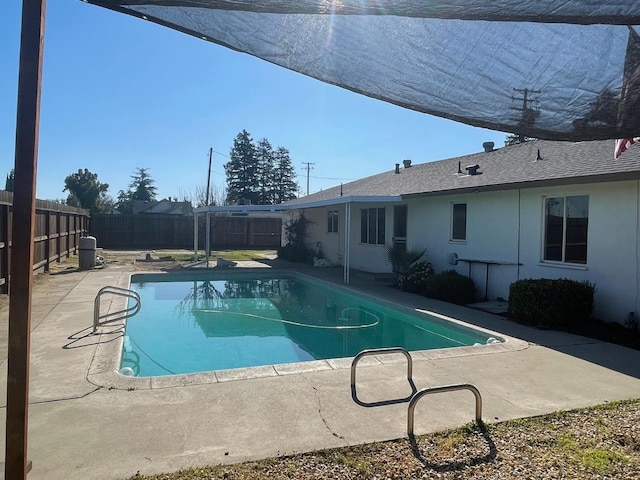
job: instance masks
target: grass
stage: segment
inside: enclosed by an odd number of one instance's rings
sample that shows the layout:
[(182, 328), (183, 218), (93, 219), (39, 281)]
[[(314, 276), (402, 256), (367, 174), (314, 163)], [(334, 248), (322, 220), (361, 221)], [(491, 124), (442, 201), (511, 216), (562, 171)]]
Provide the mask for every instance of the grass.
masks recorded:
[(216, 465), (151, 476), (137, 474), (128, 480), (136, 480), (301, 479), (326, 479), (341, 480), (437, 478), (442, 479), (506, 479), (543, 478), (547, 479), (640, 478), (640, 429), (636, 426), (640, 408), (640, 400), (626, 400), (588, 408), (486, 425), (481, 428), (473, 423), (459, 428), (418, 437), (413, 447), (407, 439), (353, 446), (279, 457), (233, 465)]
[[(265, 255), (272, 251), (258, 250), (216, 250), (210, 252), (210, 259), (221, 258), (231, 261), (240, 261), (261, 260), (265, 260)], [(175, 261), (188, 261), (193, 259), (193, 252), (189, 253), (172, 253), (171, 255)], [(204, 260), (204, 252), (200, 250), (198, 256), (200, 260)]]

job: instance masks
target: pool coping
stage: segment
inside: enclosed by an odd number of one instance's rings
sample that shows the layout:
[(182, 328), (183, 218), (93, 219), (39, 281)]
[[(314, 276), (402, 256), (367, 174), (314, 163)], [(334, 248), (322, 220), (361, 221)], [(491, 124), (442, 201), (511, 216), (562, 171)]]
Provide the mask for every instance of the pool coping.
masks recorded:
[[(92, 384), (103, 388), (127, 390), (171, 388), (268, 377), (272, 377), (330, 370), (338, 370), (351, 368), (353, 357), (347, 357), (331, 359), (209, 371), (185, 374), (144, 377), (125, 376), (119, 373), (120, 353), (123, 347), (124, 335), (119, 335), (117, 341), (113, 341), (113, 335), (125, 327), (124, 320), (97, 327), (99, 338), (85, 378)], [(432, 360), (520, 351), (531, 347), (529, 342), (463, 321), (435, 311), (422, 308), (412, 308), (387, 298), (380, 298), (360, 289), (356, 289), (297, 271), (273, 269), (268, 272), (269, 276), (280, 274), (295, 277), (301, 277), (355, 294), (366, 297), (401, 310), (430, 315), (502, 339), (502, 343), (427, 350), (410, 351), (413, 360)], [(404, 355), (369, 355), (358, 362), (360, 366), (373, 366), (406, 362)], [(174, 272), (131, 272), (128, 276), (127, 287), (131, 285), (131, 276), (150, 275), (156, 277), (182, 275), (193, 275), (193, 270)], [(103, 313), (121, 312), (126, 306), (126, 297), (115, 297)], [(267, 274), (263, 269), (246, 268), (241, 271), (225, 270), (225, 274), (240, 275), (251, 273)]]

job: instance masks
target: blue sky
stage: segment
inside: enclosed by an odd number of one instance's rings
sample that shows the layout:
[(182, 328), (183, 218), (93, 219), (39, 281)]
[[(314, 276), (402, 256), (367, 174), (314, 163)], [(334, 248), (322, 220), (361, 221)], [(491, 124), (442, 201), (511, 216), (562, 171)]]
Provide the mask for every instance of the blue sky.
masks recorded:
[[(310, 193), (359, 178), (392, 169), (405, 158), (420, 163), (482, 151), (483, 141), (494, 141), (497, 147), (504, 146), (504, 133), (475, 128), (380, 102), (278, 67), (266, 62), (145, 21), (73, 0), (49, 0), (47, 6), (37, 189), (38, 199), (64, 199), (64, 177), (82, 168), (97, 174), (100, 181), (109, 184), (109, 194), (115, 198), (120, 189), (126, 190), (136, 167), (148, 168), (161, 198), (193, 193), (196, 186), (206, 186), (209, 147), (221, 154), (214, 154), (212, 184), (225, 185), (224, 166), (235, 136), (245, 128), (256, 141), (266, 137), (274, 147), (288, 147), (302, 190), (306, 194), (306, 172), (302, 162), (314, 163), (310, 176)], [(4, 0), (0, 25), (0, 180), (13, 168), (21, 4), (21, 0)]]

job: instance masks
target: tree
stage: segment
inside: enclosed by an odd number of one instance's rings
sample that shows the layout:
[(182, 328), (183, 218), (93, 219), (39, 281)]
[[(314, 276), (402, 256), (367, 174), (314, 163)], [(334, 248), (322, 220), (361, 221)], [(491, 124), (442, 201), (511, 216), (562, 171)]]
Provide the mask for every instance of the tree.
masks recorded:
[(270, 205), (274, 203), (274, 189), (276, 181), (274, 168), (275, 156), (273, 148), (267, 139), (263, 138), (258, 144), (256, 148), (256, 184), (258, 191), (258, 204), (263, 205)]
[(253, 204), (259, 202), (259, 195), (256, 188), (256, 175), (257, 171), (256, 152), (256, 147), (250, 135), (246, 130), (242, 130), (236, 137), (230, 152), (230, 160), (225, 166), (225, 170), (227, 178), (227, 203), (232, 204), (237, 203), (244, 199), (248, 200)]
[(206, 201), (206, 185), (196, 185), (194, 189), (186, 191), (180, 189), (176, 198), (182, 199), (182, 201), (190, 202), (194, 207), (200, 207), (208, 205), (217, 206), (225, 205), (226, 197), (226, 192), (225, 187), (214, 183), (210, 185), (209, 202)]
[(133, 213), (133, 206), (134, 200), (140, 200), (144, 202), (155, 200), (157, 188), (154, 185), (155, 182), (150, 175), (147, 168), (140, 168), (139, 166), (131, 177), (132, 180), (127, 191), (121, 190), (119, 191), (115, 208), (121, 213), (125, 214), (129, 214)]
[(133, 214), (133, 202), (131, 196), (131, 192), (122, 190), (119, 190), (118, 194), (115, 207), (117, 211), (123, 214)]
[(66, 204), (72, 206), (87, 209), (93, 214), (101, 212), (105, 203), (106, 195), (109, 185), (98, 181), (98, 176), (85, 168), (84, 170), (80, 169), (76, 173), (68, 175), (65, 179), (65, 186), (63, 192), (68, 190), (69, 194), (66, 200)]
[(296, 174), (287, 149), (279, 146), (274, 155), (275, 160), (274, 173), (275, 181), (274, 186), (273, 203), (278, 204), (293, 199), (297, 198), (298, 185), (295, 180)]
[(5, 190), (13, 193), (14, 189), (15, 173), (15, 169), (11, 169), (10, 173), (6, 176)]
[(283, 202), (295, 198), (298, 187), (295, 181), (295, 172), (287, 149), (279, 146), (275, 151), (269, 141), (264, 137), (256, 147), (248, 131), (244, 130), (236, 136), (230, 155), (230, 160), (225, 166), (227, 178), (227, 204), (233, 204), (247, 198), (252, 204), (269, 205)]
[(148, 168), (142, 168), (138, 167), (135, 173), (131, 177), (132, 181), (129, 185), (129, 191), (132, 192), (131, 197), (132, 200), (141, 200), (146, 202), (148, 201), (155, 200), (157, 189), (154, 185), (155, 181), (153, 180), (148, 172)]

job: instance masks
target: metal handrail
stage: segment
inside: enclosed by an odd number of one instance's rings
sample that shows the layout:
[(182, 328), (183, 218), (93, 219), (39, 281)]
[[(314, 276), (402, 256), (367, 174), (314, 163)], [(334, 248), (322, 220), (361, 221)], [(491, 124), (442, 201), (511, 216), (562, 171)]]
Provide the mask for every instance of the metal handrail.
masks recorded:
[(357, 364), (363, 357), (368, 356), (382, 354), (402, 353), (407, 359), (407, 378), (409, 382), (412, 382), (412, 373), (413, 367), (412, 358), (408, 351), (400, 347), (392, 347), (390, 348), (385, 348), (364, 350), (358, 353), (353, 359), (351, 367), (351, 389), (354, 390), (356, 385), (356, 368)]
[(417, 402), (423, 397), (429, 394), (463, 390), (469, 390), (473, 392), (476, 400), (475, 407), (475, 420), (478, 424), (482, 424), (482, 399), (479, 390), (474, 386), (470, 384), (455, 384), (446, 386), (432, 387), (425, 388), (417, 392), (412, 398), (409, 403), (408, 412), (407, 432), (409, 437), (413, 437), (414, 433), (414, 413)]
[[(362, 351), (354, 357), (351, 367), (351, 389), (352, 399), (359, 405), (369, 407), (387, 405), (408, 402), (417, 390), (412, 378), (412, 373), (413, 367), (412, 358), (409, 352), (399, 347), (393, 347), (391, 348), (386, 348), (366, 350)], [(390, 354), (392, 353), (402, 353), (407, 359), (407, 379), (412, 392), (407, 397), (401, 398), (383, 400), (372, 402), (364, 402), (358, 398), (356, 388), (356, 367), (360, 359), (367, 355)]]
[[(107, 286), (100, 289), (95, 298), (94, 305), (93, 332), (95, 332), (98, 326), (124, 319), (129, 318), (139, 313), (141, 306), (141, 300), (139, 295), (136, 291), (119, 287), (111, 286)], [(105, 294), (109, 294), (135, 299), (135, 305), (126, 307), (125, 309), (100, 315), (100, 299)]]

